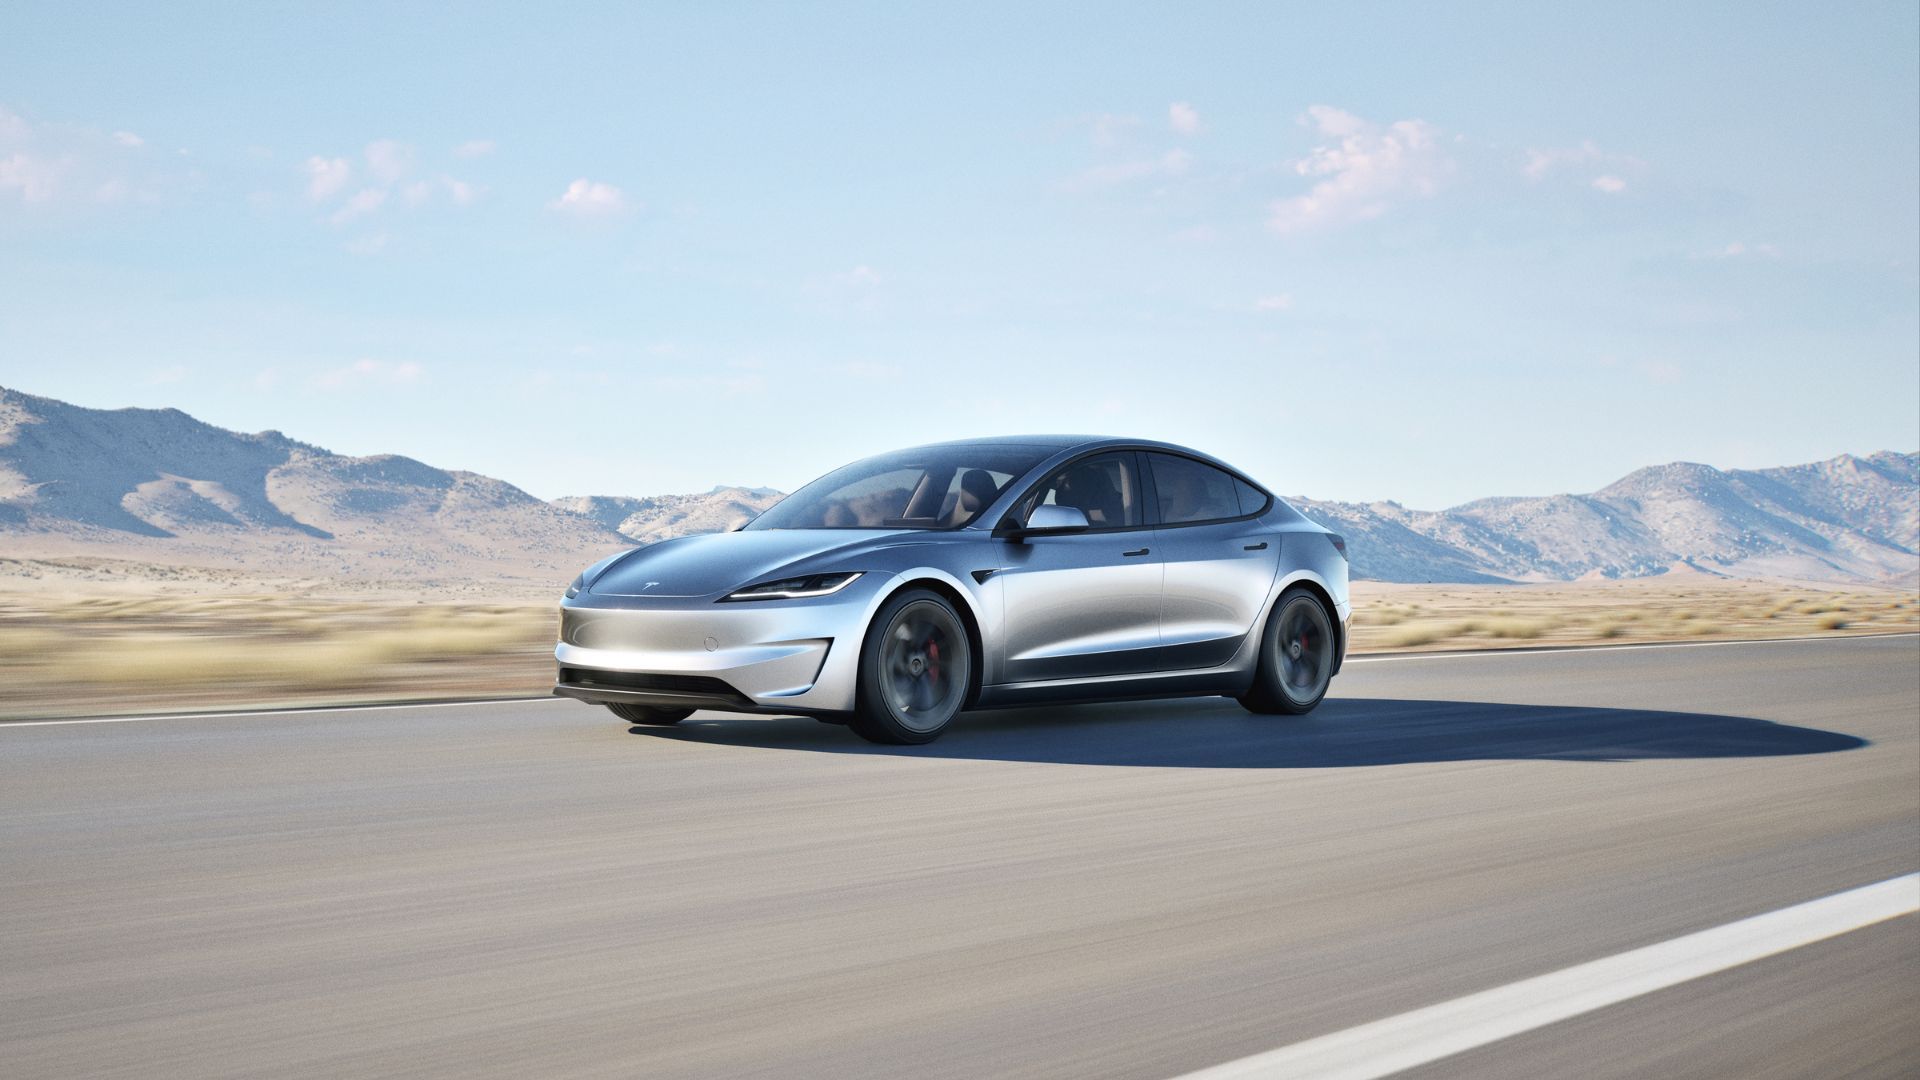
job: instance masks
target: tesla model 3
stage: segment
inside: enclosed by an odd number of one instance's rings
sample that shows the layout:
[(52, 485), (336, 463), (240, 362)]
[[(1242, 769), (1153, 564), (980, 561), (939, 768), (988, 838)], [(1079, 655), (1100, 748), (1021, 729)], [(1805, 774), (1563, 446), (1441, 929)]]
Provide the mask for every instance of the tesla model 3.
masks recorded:
[(843, 723), (876, 743), (927, 743), (965, 710), (1019, 705), (1192, 695), (1227, 695), (1256, 713), (1306, 713), (1321, 701), (1344, 656), (1350, 612), (1346, 543), (1225, 462), (1195, 450), (1156, 441), (1072, 436), (1027, 436), (933, 444), (858, 460), (807, 484), (736, 531), (664, 540), (612, 556), (588, 568), (567, 587), (561, 607), (555, 693), (603, 705), (629, 724), (673, 725), (697, 709), (812, 716)]

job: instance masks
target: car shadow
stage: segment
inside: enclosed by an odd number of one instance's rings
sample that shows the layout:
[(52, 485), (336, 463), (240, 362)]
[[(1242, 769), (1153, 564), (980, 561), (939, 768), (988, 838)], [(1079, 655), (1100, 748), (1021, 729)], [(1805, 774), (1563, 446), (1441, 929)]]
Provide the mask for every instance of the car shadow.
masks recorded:
[(1329, 699), (1307, 717), (1253, 716), (1228, 699), (1196, 699), (995, 710), (962, 715), (938, 742), (923, 746), (880, 746), (867, 743), (843, 727), (802, 718), (699, 717), (673, 727), (633, 727), (632, 734), (691, 743), (821, 752), (1089, 765), (1183, 768), (1325, 768), (1484, 760), (1623, 761), (1808, 755), (1856, 749), (1869, 741), (1847, 734), (1744, 717), (1670, 711), (1401, 699)]

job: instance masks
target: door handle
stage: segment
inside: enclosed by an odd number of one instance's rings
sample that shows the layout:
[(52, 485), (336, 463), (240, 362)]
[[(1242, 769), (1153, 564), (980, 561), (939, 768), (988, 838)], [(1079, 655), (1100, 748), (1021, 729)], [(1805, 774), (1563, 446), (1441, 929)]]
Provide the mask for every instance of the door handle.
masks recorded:
[(1122, 553), (1123, 557), (1134, 557), (1146, 555), (1150, 553), (1150, 549), (1145, 547), (1139, 548), (1141, 549), (1125, 551)]
[(1256, 551), (1265, 550), (1268, 546), (1267, 542), (1263, 541), (1257, 544), (1253, 544), (1245, 545), (1243, 549), (1247, 551)]

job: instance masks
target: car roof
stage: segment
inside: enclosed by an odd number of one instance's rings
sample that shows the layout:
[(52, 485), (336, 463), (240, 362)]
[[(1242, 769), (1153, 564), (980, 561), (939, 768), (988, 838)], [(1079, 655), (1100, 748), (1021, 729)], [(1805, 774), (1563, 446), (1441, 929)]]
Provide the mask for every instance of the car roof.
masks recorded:
[(912, 447), (907, 449), (980, 445), (1030, 446), (1060, 450), (1087, 448), (1108, 444), (1132, 446), (1159, 447), (1191, 453), (1197, 453), (1189, 448), (1157, 440), (1092, 434), (1027, 434), (949, 440)]

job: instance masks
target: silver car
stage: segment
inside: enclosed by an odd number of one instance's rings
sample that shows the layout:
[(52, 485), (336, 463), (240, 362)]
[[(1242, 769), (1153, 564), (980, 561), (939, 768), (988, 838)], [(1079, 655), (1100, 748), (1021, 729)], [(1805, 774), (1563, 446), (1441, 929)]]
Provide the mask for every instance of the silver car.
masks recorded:
[(1319, 704), (1344, 657), (1350, 611), (1345, 543), (1227, 464), (1189, 448), (1145, 440), (1030, 435), (936, 444), (876, 456), (842, 467), (801, 488), (737, 531), (665, 540), (616, 555), (587, 568), (567, 589), (561, 607), (556, 694), (602, 704), (633, 724), (675, 724), (697, 709), (818, 716), (883, 744), (931, 742), (965, 709), (1183, 695), (1228, 695), (1259, 713), (1305, 713)]

